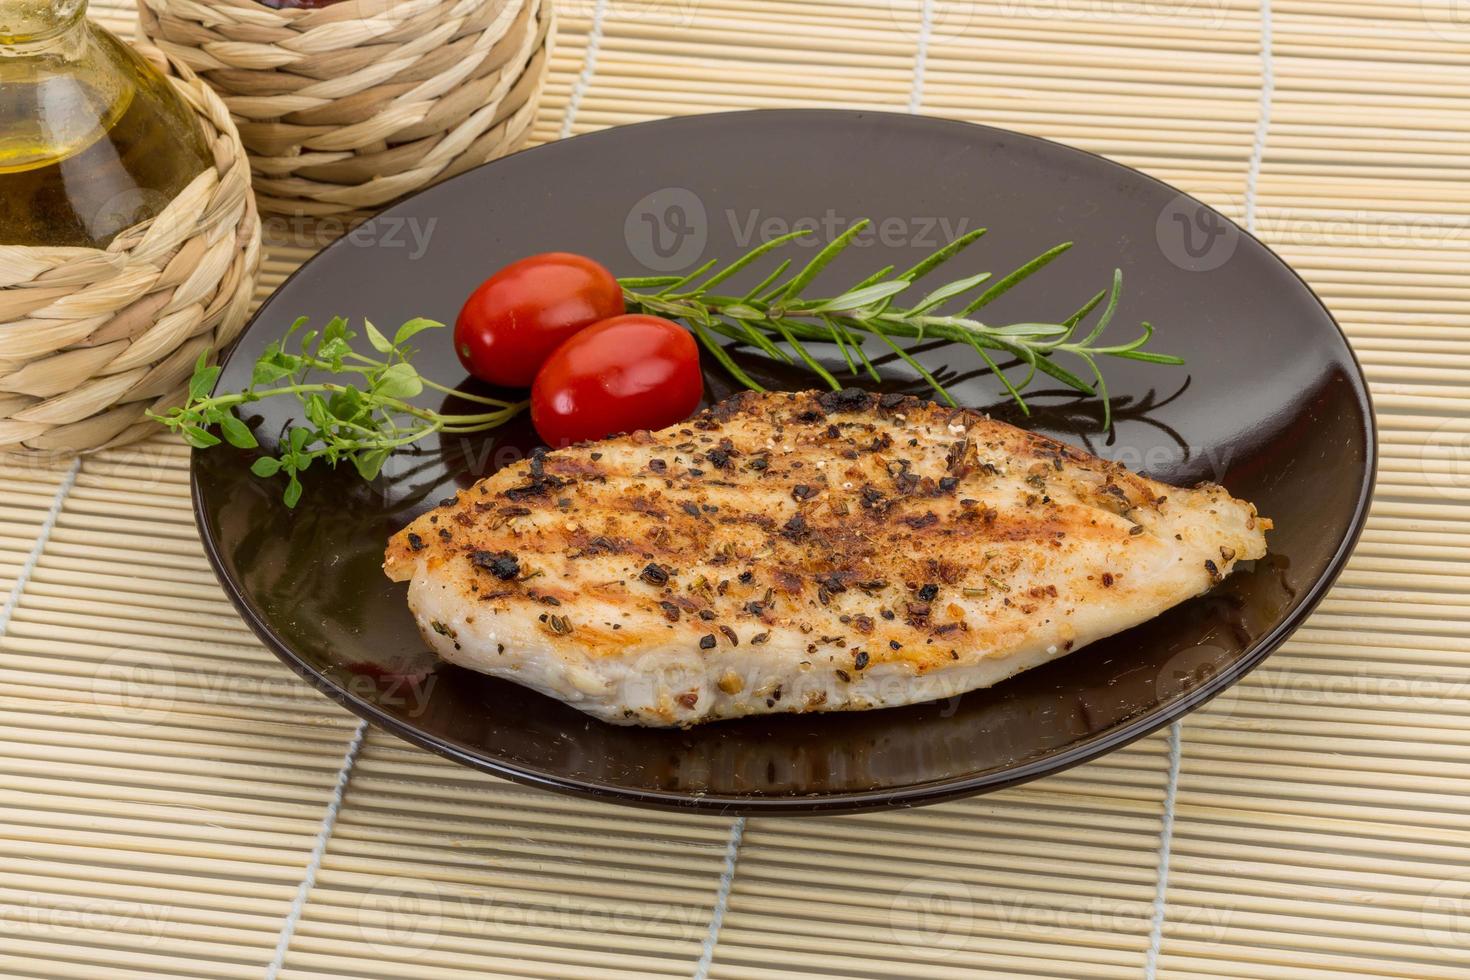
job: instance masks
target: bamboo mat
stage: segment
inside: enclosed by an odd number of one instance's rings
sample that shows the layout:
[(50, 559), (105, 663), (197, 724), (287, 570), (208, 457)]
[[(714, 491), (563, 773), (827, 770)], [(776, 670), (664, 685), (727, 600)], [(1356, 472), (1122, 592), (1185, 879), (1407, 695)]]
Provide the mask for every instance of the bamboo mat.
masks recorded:
[[(904, 813), (796, 820), (670, 816), (571, 800), (478, 775), (363, 727), (285, 672), (239, 623), (208, 572), (188, 511), (185, 450), (162, 441), (73, 463), (0, 469), (0, 773), (0, 976), (49, 978), (636, 977), (912, 977), (1205, 978), (1470, 977), (1470, 523), (1470, 19), (1456, 0), (842, 0), (565, 0), (537, 140), (666, 115), (760, 106), (837, 105), (912, 110), (1003, 125), (1104, 153), (1192, 191), (1253, 227), (1306, 276), (1348, 330), (1373, 386), (1384, 445), (1377, 498), (1364, 540), (1341, 582), (1304, 629), (1243, 684), (1175, 728), (1079, 769), (1003, 793)], [(264, 297), (310, 250), (273, 247), (259, 294)], [(133, 18), (125, 0), (93, 0), (93, 16), (126, 33)]]

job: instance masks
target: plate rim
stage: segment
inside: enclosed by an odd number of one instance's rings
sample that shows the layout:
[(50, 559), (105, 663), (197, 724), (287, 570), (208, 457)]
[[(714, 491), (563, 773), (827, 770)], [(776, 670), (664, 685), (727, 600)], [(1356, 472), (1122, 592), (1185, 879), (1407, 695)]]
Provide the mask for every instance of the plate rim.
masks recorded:
[[(503, 160), (622, 130), (732, 118), (812, 116), (857, 120), (877, 118), (906, 124), (964, 128), (1088, 157), (1181, 196), (1229, 222), (1295, 278), (1339, 335), (1352, 368), (1348, 380), (1364, 411), (1363, 456), (1357, 499), (1346, 531), (1333, 554), (1298, 606), (1230, 665), (1166, 707), (1132, 717), (1113, 730), (996, 771), (943, 778), (901, 787), (808, 794), (741, 796), (620, 787), (493, 760), (465, 750), (397, 718), (333, 682), (283, 643), (226, 573), (218, 545), (204, 517), (197, 448), (190, 453), (190, 501), (208, 565), (240, 616), (267, 648), (319, 692), (368, 723), (453, 762), (520, 784), (578, 797), (666, 811), (694, 812), (733, 816), (828, 815), (920, 806), (1000, 790), (1064, 771), (1107, 754), (1173, 724), (1239, 682), (1282, 645), (1314, 611), (1342, 573), (1366, 526), (1376, 480), (1379, 447), (1378, 424), (1371, 391), (1357, 354), (1337, 318), (1296, 269), (1256, 235), (1192, 195), (1152, 175), (1089, 150), (1005, 128), (944, 117), (879, 110), (830, 108), (778, 108), (740, 110), (658, 118), (579, 134), (529, 147), (480, 165), (398, 201), (368, 220), (372, 221), (411, 200), (440, 192)], [(276, 286), (217, 359), (222, 367), (229, 363), (240, 340), (253, 328), (271, 299), (326, 254), (349, 243), (346, 234), (319, 250)]]

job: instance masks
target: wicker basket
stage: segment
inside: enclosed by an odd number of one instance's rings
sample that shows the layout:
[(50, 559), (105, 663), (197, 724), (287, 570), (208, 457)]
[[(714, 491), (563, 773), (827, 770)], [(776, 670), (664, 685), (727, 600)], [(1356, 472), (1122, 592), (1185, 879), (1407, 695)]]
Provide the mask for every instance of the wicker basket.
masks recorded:
[(553, 0), (348, 0), (319, 9), (274, 9), (252, 0), (140, 0), (141, 31), (172, 56), (192, 67), (220, 93), (234, 115), (251, 160), (259, 206), (269, 213), (350, 220), (366, 216), (410, 192), (516, 149), (530, 130), (547, 67)]
[(245, 324), (260, 257), (261, 225), (251, 193), (247, 161), (229, 112), (213, 91), (184, 66), (168, 63), (157, 49), (141, 50), (162, 67), (200, 120), (216, 160), (154, 218), (121, 232), (106, 249), (0, 246), (0, 455), (29, 456), (70, 454), (125, 444), (159, 429), (143, 413), (178, 402), (198, 354), (228, 343)]

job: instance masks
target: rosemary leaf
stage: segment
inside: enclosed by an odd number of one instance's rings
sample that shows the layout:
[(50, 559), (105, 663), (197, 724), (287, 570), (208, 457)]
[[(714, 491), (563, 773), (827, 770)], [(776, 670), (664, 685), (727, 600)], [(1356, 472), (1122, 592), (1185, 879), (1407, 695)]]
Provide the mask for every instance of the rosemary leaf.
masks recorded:
[(958, 254), (985, 234), (988, 229), (980, 228), (963, 235), (924, 259), (899, 277), (911, 282), (915, 282)]
[(790, 259), (784, 259), (770, 274), (743, 296), (742, 300), (748, 302), (754, 300), (757, 296), (761, 295), (786, 272), (792, 263)]
[(749, 320), (731, 317), (739, 324), (749, 341), (770, 356), (786, 363), (791, 363), (791, 357), (774, 344)]
[(1080, 346), (1087, 347), (1105, 331), (1116, 311), (1121, 292), (1122, 278), (1121, 270), (1115, 269), (1111, 288), (1109, 292), (1107, 304), (1092, 331), (1080, 342)]
[(1003, 385), (1025, 415), (1030, 416), (1030, 409), (1020, 392), (1009, 379), (985, 349), (976, 342), (972, 342), (972, 347), (985, 363), (992, 373)]
[(973, 276), (953, 282), (935, 289), (920, 300), (918, 304), (908, 311), (911, 315), (922, 313), (939, 306), (950, 299), (962, 294), (991, 278), (991, 273), (983, 272)]
[(826, 382), (832, 390), (839, 390), (843, 387), (830, 372), (811, 356), (804, 346), (799, 342), (790, 330), (780, 319), (771, 321), (776, 330), (781, 333), (788, 344), (809, 368)]
[(902, 292), (910, 285), (905, 281), (890, 281), (875, 284), (847, 292), (830, 299), (818, 301), (813, 305), (801, 305), (800, 313), (811, 314), (839, 311), (855, 311)]
[(675, 292), (681, 287), (703, 275), (717, 264), (717, 259), (711, 259), (694, 270), (668, 284), (655, 295), (666, 296)]
[(893, 271), (895, 267), (890, 264), (877, 271), (868, 277), (855, 284), (851, 289), (856, 290), (887, 279)]
[(959, 315), (966, 316), (985, 306), (1049, 264), (1072, 247), (1073, 243), (1067, 242), (1053, 247), (1034, 258), (998, 281), (963, 309)]
[(736, 364), (723, 347), (713, 340), (703, 326), (696, 320), (688, 321), (691, 330), (706, 348), (736, 381), (753, 391), (762, 392), (767, 390), (752, 379)]
[[(770, 251), (786, 243), (807, 236), (811, 230), (804, 229), (780, 236), (760, 245), (701, 284), (700, 289), (705, 292), (734, 275)], [(769, 280), (753, 290), (752, 295), (760, 291), (770, 284)], [(789, 261), (781, 267), (781, 272), (789, 265)]]
[(832, 341), (838, 348), (843, 357), (850, 374), (854, 376), (857, 374), (857, 369), (851, 355), (848, 350), (848, 344), (834, 322), (829, 317), (823, 317), (823, 323), (827, 328)]
[(957, 404), (947, 390), (933, 376), (928, 370), (923, 367), (885, 333), (880, 330), (875, 330), (877, 336), (887, 344), (897, 355), (914, 369), (931, 387), (945, 404), (953, 407)]
[(682, 277), (674, 276), (647, 276), (643, 277), (627, 277), (619, 279), (620, 285), (625, 289), (632, 289), (659, 288), (678, 281)]
[(861, 219), (828, 244), (795, 276), (786, 285), (779, 294), (778, 302), (798, 296), (835, 257), (846, 249), (857, 235), (871, 223), (868, 219)]

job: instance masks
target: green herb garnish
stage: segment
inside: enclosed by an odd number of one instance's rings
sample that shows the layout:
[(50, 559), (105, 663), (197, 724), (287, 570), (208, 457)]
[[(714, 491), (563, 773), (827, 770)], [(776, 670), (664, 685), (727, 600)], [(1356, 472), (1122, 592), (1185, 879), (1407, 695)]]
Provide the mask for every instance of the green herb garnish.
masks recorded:
[[(797, 231), (762, 244), (721, 269), (712, 261), (684, 276), (620, 278), (629, 310), (682, 319), (713, 356), (740, 383), (756, 391), (764, 390), (735, 363), (713, 334), (750, 346), (770, 358), (793, 364), (793, 355), (834, 391), (844, 385), (812, 355), (804, 342), (828, 342), (838, 347), (851, 377), (866, 372), (875, 382), (880, 378), (861, 341), (874, 336), (895, 356), (907, 363), (946, 404), (956, 404), (950, 392), (894, 338), (955, 342), (972, 348), (1026, 414), (1030, 412), (1022, 393), (1040, 372), (1078, 391), (1103, 399), (1105, 430), (1111, 426), (1111, 405), (1098, 357), (1107, 356), (1172, 365), (1184, 363), (1177, 357), (1143, 350), (1154, 329), (1145, 321), (1141, 335), (1129, 343), (1105, 346), (1097, 343), (1115, 315), (1121, 291), (1121, 270), (1115, 270), (1111, 286), (1095, 294), (1066, 320), (990, 326), (972, 315), (1052, 262), (1071, 247), (1071, 242), (1054, 246), (998, 280), (983, 272), (934, 288), (907, 306), (897, 302), (914, 284), (972, 244), (986, 231), (982, 228), (958, 238), (905, 272), (895, 274), (891, 265), (833, 295), (811, 298), (802, 296), (816, 278), (871, 223), (863, 218), (819, 251), (807, 264), (788, 277), (791, 261), (785, 260), (754, 289), (740, 296), (714, 293), (713, 288), (768, 253), (811, 232)], [(1054, 359), (1063, 352), (1084, 363), (1093, 380), (1087, 381)], [(1009, 376), (993, 354), (1011, 357), (1026, 373), (1017, 380)], [(1102, 310), (1091, 329), (1079, 339), (1080, 325), (1101, 305)], [(947, 306), (959, 307), (951, 313), (940, 312)]]
[[(1055, 246), (999, 279), (980, 272), (934, 288), (905, 306), (897, 301), (919, 281), (984, 235), (984, 228), (962, 236), (900, 274), (891, 265), (831, 296), (804, 297), (821, 272), (871, 223), (866, 219), (853, 224), (793, 274), (787, 258), (744, 295), (722, 295), (713, 289), (775, 249), (810, 233), (802, 230), (763, 243), (722, 268), (713, 260), (686, 275), (620, 278), (627, 310), (682, 319), (713, 357), (739, 382), (756, 391), (765, 390), (742, 370), (716, 335), (751, 347), (770, 359), (801, 364), (835, 391), (844, 384), (808, 350), (807, 342), (828, 342), (839, 350), (849, 375), (881, 378), (863, 343), (873, 337), (916, 372), (946, 404), (955, 405), (952, 395), (897, 339), (959, 343), (974, 350), (1024, 412), (1030, 411), (1022, 394), (1039, 372), (1103, 402), (1103, 429), (1111, 427), (1111, 405), (1098, 358), (1108, 356), (1178, 366), (1181, 358), (1143, 350), (1154, 330), (1143, 322), (1141, 335), (1127, 344), (1103, 345), (1098, 342), (1115, 315), (1121, 291), (1122, 272), (1065, 320), (992, 326), (973, 318), (978, 310), (1038, 272), (1071, 247), (1071, 242)], [(294, 508), (302, 493), (299, 475), (320, 458), (330, 465), (348, 460), (365, 480), (375, 479), (391, 452), (434, 433), (479, 433), (504, 424), (528, 405), (464, 392), (422, 377), (412, 363), (411, 337), (444, 324), (418, 317), (401, 325), (390, 339), (364, 320), (365, 337), (377, 357), (354, 350), (356, 334), (340, 316), (316, 331), (301, 317), (256, 360), (249, 387), (238, 392), (211, 395), (221, 370), (200, 354), (183, 405), (151, 416), (198, 449), (226, 443), (245, 449), (257, 448), (258, 440), (238, 413), (242, 405), (274, 397), (295, 398), (302, 411), (277, 439), (277, 455), (257, 458), (251, 468), (258, 477), (286, 476), (285, 503)], [(488, 412), (444, 415), (409, 402), (428, 388), (488, 407)], [(1068, 354), (1087, 366), (1091, 382), (1056, 361), (1056, 354)], [(1078, 339), (1082, 323), (1102, 307), (1090, 330)], [(1019, 379), (1006, 374), (1013, 365), (1026, 371)], [(1002, 365), (996, 353), (1015, 360)]]
[[(403, 323), (390, 339), (365, 320), (365, 335), (377, 358), (356, 351), (352, 343), (358, 336), (340, 316), (318, 330), (305, 330), (307, 318), (297, 319), (282, 339), (270, 344), (254, 364), (250, 385), (244, 391), (211, 395), (221, 367), (207, 363), (208, 351), (197, 360), (185, 404), (151, 416), (196, 448), (208, 448), (224, 441), (243, 449), (257, 448), (258, 440), (237, 413), (241, 406), (272, 397), (293, 397), (301, 406), (300, 422), (290, 425), (278, 441), (278, 455), (258, 457), (250, 469), (259, 477), (287, 475), (284, 503), (294, 508), (303, 490), (298, 476), (319, 459), (333, 466), (346, 459), (366, 481), (375, 478), (391, 452), (436, 432), (473, 433), (496, 428), (522, 411), (527, 402), (514, 403), (457, 390), (421, 376), (410, 362), (415, 350), (406, 343), (421, 331), (443, 327), (440, 322), (419, 318)], [(428, 388), (489, 407), (490, 411), (473, 414), (442, 414), (408, 402)]]

